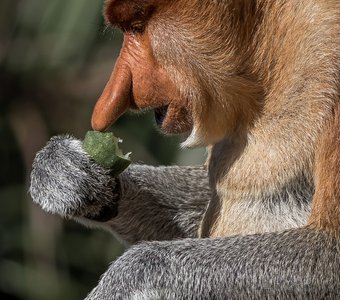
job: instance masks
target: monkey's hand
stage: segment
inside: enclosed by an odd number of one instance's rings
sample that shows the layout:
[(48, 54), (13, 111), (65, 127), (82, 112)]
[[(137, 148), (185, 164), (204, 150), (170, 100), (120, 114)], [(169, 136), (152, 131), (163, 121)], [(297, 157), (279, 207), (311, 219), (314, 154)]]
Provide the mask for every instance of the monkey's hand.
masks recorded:
[(104, 168), (98, 164), (84, 151), (81, 141), (69, 136), (58, 136), (52, 138), (42, 150), (38, 152), (33, 163), (33, 168), (31, 174), (31, 178), (30, 193), (34, 202), (38, 204), (47, 212), (60, 215), (64, 217), (84, 217), (96, 221), (105, 222), (111, 219), (117, 215), (117, 202), (119, 198), (120, 190), (118, 180), (110, 174), (110, 170)]
[(133, 164), (122, 173), (118, 175), (112, 175), (112, 171), (101, 166), (84, 150), (82, 142), (69, 136), (59, 136), (51, 139), (45, 147), (37, 154), (33, 164), (30, 191), (33, 200), (49, 213), (58, 214), (64, 217), (73, 219), (87, 226), (94, 227), (102, 227), (127, 242), (132, 243), (142, 240), (162, 240), (197, 236), (198, 228), (211, 196), (206, 167), (157, 167)]

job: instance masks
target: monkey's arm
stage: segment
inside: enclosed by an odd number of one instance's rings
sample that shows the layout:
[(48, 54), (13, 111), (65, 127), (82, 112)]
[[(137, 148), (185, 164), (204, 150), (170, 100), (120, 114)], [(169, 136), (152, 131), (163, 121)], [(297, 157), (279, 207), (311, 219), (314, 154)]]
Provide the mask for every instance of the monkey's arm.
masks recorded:
[(211, 239), (188, 239), (171, 242), (149, 242), (133, 247), (111, 265), (107, 272), (103, 275), (98, 285), (89, 295), (86, 299), (96, 300), (143, 299), (272, 299), (337, 299), (340, 295), (340, 246), (339, 237), (311, 228), (303, 228), (279, 233)]
[(197, 237), (198, 233), (198, 228), (211, 195), (209, 188), (207, 170), (203, 167), (156, 167), (141, 165), (132, 165), (123, 173), (119, 177), (121, 185), (121, 195), (118, 203), (118, 215), (106, 224), (125, 239), (131, 242), (139, 240), (167, 240), (176, 238)]
[(48, 212), (75, 219), (87, 225), (100, 226), (115, 232), (128, 242), (135, 242), (139, 240), (162, 240), (197, 236), (199, 224), (211, 195), (208, 182), (208, 175), (205, 167), (156, 167), (137, 165), (130, 166), (127, 170), (117, 177), (112, 177), (109, 171), (96, 164), (82, 148), (80, 140), (65, 136), (52, 138), (50, 142), (36, 155), (31, 176), (31, 185), (30, 190), (33, 200)]

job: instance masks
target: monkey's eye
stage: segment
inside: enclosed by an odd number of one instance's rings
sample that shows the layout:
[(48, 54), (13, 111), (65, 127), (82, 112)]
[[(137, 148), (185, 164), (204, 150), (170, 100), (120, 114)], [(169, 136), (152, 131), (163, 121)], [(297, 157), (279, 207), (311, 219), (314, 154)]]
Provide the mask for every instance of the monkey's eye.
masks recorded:
[(125, 24), (121, 24), (119, 25), (120, 29), (124, 32), (130, 32), (138, 34), (139, 33), (143, 33), (145, 28), (145, 26), (144, 22), (140, 21), (136, 22), (128, 23), (126, 22)]
[(130, 30), (135, 33), (142, 33), (144, 31), (145, 27), (145, 26), (144, 22), (140, 21), (136, 22), (133, 22), (130, 26)]

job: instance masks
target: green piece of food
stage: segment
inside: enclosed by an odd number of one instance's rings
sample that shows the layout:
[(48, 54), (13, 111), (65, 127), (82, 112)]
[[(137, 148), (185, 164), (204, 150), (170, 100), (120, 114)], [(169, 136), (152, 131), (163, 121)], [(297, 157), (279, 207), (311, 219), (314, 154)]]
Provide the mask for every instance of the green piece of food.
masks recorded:
[(83, 147), (86, 152), (100, 165), (105, 168), (110, 169), (114, 175), (117, 175), (124, 171), (130, 164), (131, 162), (129, 158), (130, 153), (124, 156), (122, 152), (119, 148), (118, 143), (122, 141), (114, 136), (112, 132), (107, 133), (103, 133), (94, 131), (88, 131), (83, 142)]

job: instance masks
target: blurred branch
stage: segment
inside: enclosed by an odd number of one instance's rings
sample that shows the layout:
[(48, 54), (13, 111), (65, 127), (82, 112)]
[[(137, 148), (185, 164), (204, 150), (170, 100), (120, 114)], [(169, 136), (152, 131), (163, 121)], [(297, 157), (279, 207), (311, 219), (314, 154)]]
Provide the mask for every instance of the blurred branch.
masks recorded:
[[(56, 265), (55, 248), (56, 250), (55, 240), (60, 232), (61, 220), (46, 214), (41, 209), (34, 205), (30, 197), (26, 195), (28, 210), (29, 225), (24, 231), (27, 253), (27, 265), (31, 265), (40, 275), (44, 274), (45, 282), (48, 286), (53, 287), (53, 292), (49, 287), (49, 290), (45, 290), (46, 293), (42, 299), (51, 295), (58, 295), (58, 278), (56, 269)], [(29, 175), (34, 157), (36, 152), (41, 149), (48, 139), (47, 131), (45, 123), (38, 110), (32, 102), (28, 101), (23, 101), (18, 105), (11, 105), (9, 113), (10, 122), (20, 147), (23, 159), (26, 169), (26, 186), (28, 189), (29, 183)], [(27, 295), (32, 299), (37, 299), (44, 289), (32, 290), (33, 295)], [(25, 283), (33, 279), (25, 277)], [(23, 208), (27, 211), (27, 206)]]

